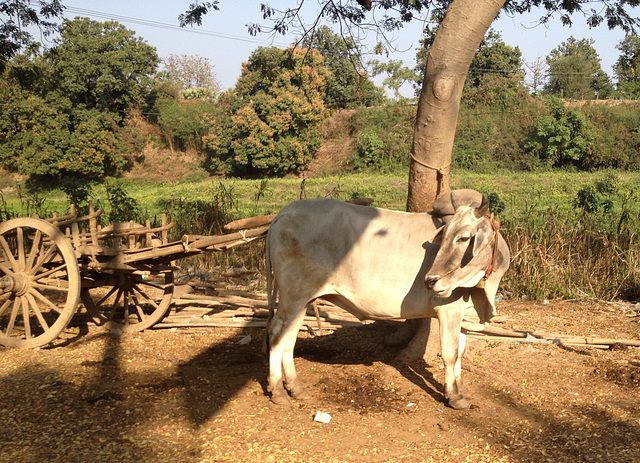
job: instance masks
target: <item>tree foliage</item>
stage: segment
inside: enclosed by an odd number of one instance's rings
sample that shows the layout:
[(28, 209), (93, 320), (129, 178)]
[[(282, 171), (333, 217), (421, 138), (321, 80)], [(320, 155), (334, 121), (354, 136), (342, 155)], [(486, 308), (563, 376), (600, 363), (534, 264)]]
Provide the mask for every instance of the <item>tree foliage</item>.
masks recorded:
[(34, 7), (34, 2), (23, 0), (0, 1), (0, 73), (4, 70), (8, 61), (22, 50), (28, 48), (34, 43), (34, 38), (30, 31), (33, 26), (37, 27), (46, 38), (58, 30), (58, 24), (54, 21), (63, 11), (62, 3), (58, 0), (41, 1), (37, 2), (39, 8)]
[(158, 101), (154, 107), (155, 121), (162, 133), (164, 140), (172, 151), (176, 149), (184, 150), (189, 149), (202, 150), (202, 137), (206, 135), (217, 110), (217, 104), (199, 99), (191, 101), (180, 101), (176, 99), (165, 98)]
[(134, 36), (135, 32), (114, 21), (109, 21), (102, 23), (83, 18), (78, 18), (72, 21), (64, 20), (61, 36), (56, 47), (51, 50), (47, 58), (56, 77), (56, 86), (59, 91), (70, 99), (75, 106), (122, 114), (131, 108), (142, 104), (144, 95), (150, 84), (150, 77), (155, 71), (159, 62), (155, 48), (145, 43), (144, 39)]
[(296, 171), (306, 166), (322, 140), (321, 125), (324, 115), (323, 93), (329, 74), (319, 53), (312, 49), (291, 48), (286, 50), (260, 47), (253, 52), (243, 67), (235, 90), (227, 95), (228, 102), (222, 116), (214, 121), (211, 133), (204, 137), (204, 145), (208, 152), (209, 165), (212, 170), (219, 170), (233, 175), (262, 173), (279, 175)]
[(134, 37), (132, 32), (114, 22), (100, 23), (83, 19), (64, 22), (62, 34), (56, 47), (42, 56), (16, 59), (5, 71), (0, 90), (0, 133), (0, 161), (6, 167), (27, 175), (54, 177), (69, 175), (92, 177), (119, 174), (128, 162), (127, 155), (138, 146), (140, 139), (137, 133), (126, 124), (126, 118), (140, 103), (144, 96), (145, 86), (158, 61), (154, 48)]
[(213, 66), (208, 58), (197, 55), (181, 55), (171, 54), (161, 60), (166, 72), (166, 78), (176, 83), (181, 90), (182, 98), (189, 99), (213, 99), (220, 91), (220, 84), (214, 71)]
[(582, 166), (581, 161), (586, 154), (593, 149), (593, 141), (595, 137), (595, 127), (587, 119), (584, 113), (578, 110), (567, 108), (562, 100), (550, 96), (547, 100), (548, 115), (539, 116), (534, 122), (535, 132), (531, 138), (525, 142), (525, 148), (540, 159), (543, 165), (550, 167)]
[(564, 98), (585, 100), (606, 98), (611, 95), (613, 88), (606, 73), (602, 70), (599, 57), (593, 45), (594, 39), (585, 39), (577, 40), (572, 36), (554, 49), (547, 58), (547, 63), (549, 67), (549, 81), (546, 87), (547, 92)]
[(383, 84), (393, 90), (395, 100), (398, 101), (401, 99), (400, 89), (405, 83), (418, 81), (420, 79), (413, 70), (403, 65), (402, 60), (390, 60), (387, 62), (382, 62), (378, 60), (373, 60), (369, 63), (373, 66), (372, 74), (375, 76), (382, 74), (386, 74), (388, 76), (383, 80)]
[(375, 106), (383, 103), (384, 97), (381, 90), (370, 79), (361, 63), (362, 58), (357, 43), (350, 37), (342, 37), (334, 32), (328, 26), (321, 26), (311, 34), (302, 38), (301, 48), (314, 48), (324, 57), (325, 65), (331, 74), (327, 81), (326, 91), (324, 99), (327, 106), (344, 109), (362, 106)]
[(614, 67), (615, 73), (618, 79), (618, 92), (622, 98), (635, 99), (640, 99), (640, 37), (636, 34), (629, 34), (615, 47), (620, 51), (620, 55)]

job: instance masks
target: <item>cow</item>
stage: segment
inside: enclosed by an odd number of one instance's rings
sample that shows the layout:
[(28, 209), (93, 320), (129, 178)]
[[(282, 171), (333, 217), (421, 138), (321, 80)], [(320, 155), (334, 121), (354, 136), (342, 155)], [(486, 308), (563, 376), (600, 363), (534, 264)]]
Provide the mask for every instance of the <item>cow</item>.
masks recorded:
[(293, 350), (308, 304), (318, 298), (334, 303), (361, 319), (383, 320), (434, 317), (439, 319), (442, 358), (445, 366), (444, 385), (448, 405), (455, 409), (466, 409), (470, 406), (461, 389), (461, 359), (465, 344), (465, 334), (461, 332), (463, 319), (471, 323), (485, 323), (495, 315), (495, 298), (499, 282), (509, 265), (509, 250), (489, 212), (488, 198), (471, 189), (460, 193), (463, 201), (457, 200), (454, 193), (436, 201), (433, 213), (410, 213), (352, 204), (325, 198), (296, 201), (284, 207), (271, 223), (266, 242), (268, 309), (267, 342), (269, 349), (269, 368), (268, 391), (274, 404), (290, 404), (290, 397), (303, 400), (309, 397), (295, 370)]

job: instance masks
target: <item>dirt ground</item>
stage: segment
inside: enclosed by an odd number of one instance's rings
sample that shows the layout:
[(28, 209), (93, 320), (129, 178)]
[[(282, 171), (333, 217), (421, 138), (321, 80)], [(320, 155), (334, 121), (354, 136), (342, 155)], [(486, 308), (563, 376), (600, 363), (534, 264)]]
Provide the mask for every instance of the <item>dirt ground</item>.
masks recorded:
[[(222, 328), (158, 330), (117, 337), (86, 324), (71, 328), (50, 347), (33, 350), (0, 348), (0, 462), (236, 462), (261, 461), (474, 462), (640, 462), (640, 348), (616, 346), (612, 349), (470, 338), (463, 374), (472, 396), (473, 408), (466, 411), (451, 410), (443, 403), (441, 361), (397, 365), (393, 360), (398, 350), (383, 345), (383, 336), (396, 328), (395, 324), (379, 322), (358, 327), (342, 328), (322, 337), (301, 332), (296, 348), (298, 370), (313, 398), (285, 409), (273, 405), (265, 394), (267, 366), (261, 347), (263, 330)], [(552, 302), (547, 304), (528, 302), (500, 302), (500, 327), (619, 339), (640, 339), (640, 305)], [(313, 421), (317, 410), (332, 415), (329, 423)]]

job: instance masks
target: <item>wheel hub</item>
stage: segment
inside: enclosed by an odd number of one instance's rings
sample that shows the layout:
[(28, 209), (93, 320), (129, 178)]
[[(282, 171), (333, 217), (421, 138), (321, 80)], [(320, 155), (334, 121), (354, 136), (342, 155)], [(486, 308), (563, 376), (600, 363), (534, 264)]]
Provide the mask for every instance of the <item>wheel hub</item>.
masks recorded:
[(30, 278), (26, 274), (20, 273), (15, 273), (10, 275), (6, 275), (0, 278), (0, 288), (5, 292), (10, 292), (14, 293), (19, 296), (21, 296), (27, 293), (30, 287)]

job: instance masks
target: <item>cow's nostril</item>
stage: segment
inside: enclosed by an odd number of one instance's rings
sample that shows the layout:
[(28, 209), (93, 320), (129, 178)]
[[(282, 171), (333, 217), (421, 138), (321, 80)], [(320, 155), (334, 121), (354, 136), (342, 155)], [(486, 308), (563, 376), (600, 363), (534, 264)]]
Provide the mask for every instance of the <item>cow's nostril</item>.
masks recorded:
[(424, 283), (427, 288), (429, 289), (433, 289), (434, 286), (439, 279), (439, 276), (437, 275), (435, 276), (427, 276)]

